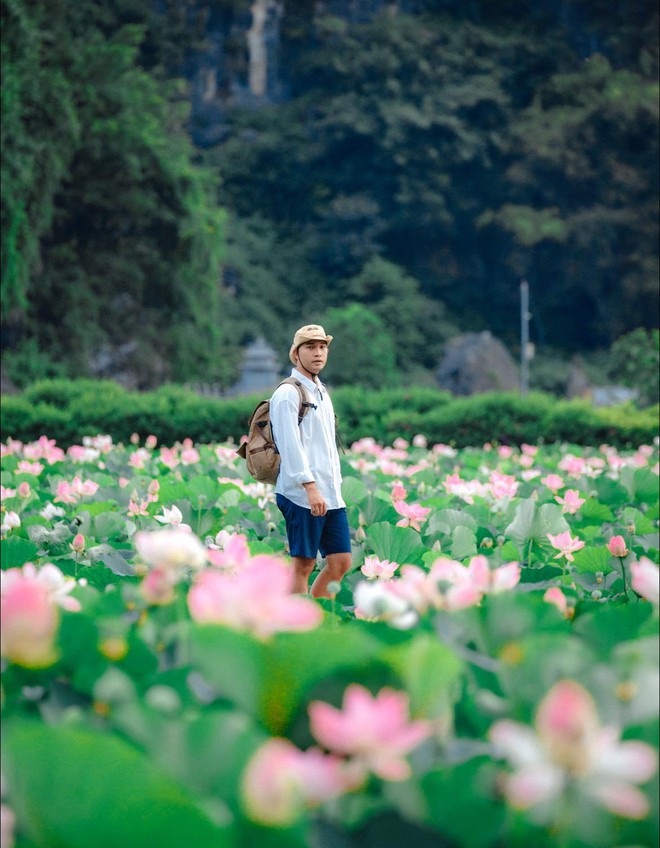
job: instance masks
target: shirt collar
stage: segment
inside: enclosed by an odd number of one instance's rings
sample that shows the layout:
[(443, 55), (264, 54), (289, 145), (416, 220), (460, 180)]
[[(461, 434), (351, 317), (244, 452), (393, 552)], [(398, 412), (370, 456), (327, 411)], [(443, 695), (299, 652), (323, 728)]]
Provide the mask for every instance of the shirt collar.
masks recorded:
[(291, 376), (299, 380), (307, 387), (315, 390), (324, 391), (324, 386), (318, 378), (315, 382), (304, 375), (295, 368), (292, 368)]

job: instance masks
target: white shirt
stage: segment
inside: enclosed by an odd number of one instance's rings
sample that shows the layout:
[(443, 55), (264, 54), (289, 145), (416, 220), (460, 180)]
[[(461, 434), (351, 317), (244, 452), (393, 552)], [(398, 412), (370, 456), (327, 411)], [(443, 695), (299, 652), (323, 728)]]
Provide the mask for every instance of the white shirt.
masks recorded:
[(341, 492), (341, 481), (340, 462), (335, 440), (335, 422), (333, 405), (325, 387), (319, 380), (312, 381), (294, 368), (291, 375), (301, 382), (307, 392), (309, 402), (317, 408), (309, 407), (299, 427), (298, 414), (300, 406), (300, 395), (295, 385), (287, 384), (278, 387), (271, 398), (270, 409), (271, 426), (276, 445), (281, 455), (281, 466), (274, 490), (301, 507), (311, 508), (303, 483), (315, 482), (329, 510), (345, 507)]

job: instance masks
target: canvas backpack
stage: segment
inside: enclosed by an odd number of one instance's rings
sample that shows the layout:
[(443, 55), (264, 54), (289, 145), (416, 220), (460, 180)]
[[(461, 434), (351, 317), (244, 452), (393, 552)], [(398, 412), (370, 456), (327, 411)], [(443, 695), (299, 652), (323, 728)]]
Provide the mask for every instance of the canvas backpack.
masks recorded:
[[(264, 399), (256, 406), (249, 420), (247, 441), (240, 446), (237, 453), (246, 460), (248, 471), (256, 481), (273, 484), (276, 482), (280, 467), (281, 458), (274, 441), (272, 431), (270, 417), (270, 399)], [(289, 377), (281, 382), (278, 387), (287, 384), (294, 385), (299, 393), (300, 401), (298, 416), (298, 424), (300, 425), (309, 408), (315, 406), (310, 403), (307, 392), (301, 382), (294, 377)]]

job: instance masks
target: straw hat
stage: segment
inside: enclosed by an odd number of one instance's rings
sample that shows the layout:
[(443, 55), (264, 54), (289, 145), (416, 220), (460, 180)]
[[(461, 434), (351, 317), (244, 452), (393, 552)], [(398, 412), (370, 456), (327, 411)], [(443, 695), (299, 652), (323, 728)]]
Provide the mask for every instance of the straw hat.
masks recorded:
[(325, 342), (329, 345), (333, 338), (333, 335), (327, 335), (323, 327), (315, 324), (310, 324), (302, 327), (296, 331), (290, 351), (289, 356), (292, 363), (297, 364), (294, 358), (294, 354), (301, 345), (307, 342), (314, 341), (321, 341)]

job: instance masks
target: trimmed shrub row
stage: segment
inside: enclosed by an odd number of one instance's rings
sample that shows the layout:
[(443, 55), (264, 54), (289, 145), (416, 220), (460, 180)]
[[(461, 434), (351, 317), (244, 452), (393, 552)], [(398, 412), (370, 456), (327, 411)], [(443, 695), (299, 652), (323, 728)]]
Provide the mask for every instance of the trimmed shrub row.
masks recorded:
[[(632, 446), (651, 442), (659, 432), (658, 407), (641, 411), (629, 406), (596, 410), (586, 401), (559, 401), (551, 395), (535, 394), (522, 398), (515, 394), (496, 393), (457, 399), (447, 393), (427, 388), (370, 391), (349, 387), (335, 389), (332, 395), (345, 445), (367, 435), (386, 445), (398, 437), (409, 439), (421, 432), (433, 443), (441, 442), (461, 447), (492, 442), (511, 444), (563, 441), (578, 444)], [(116, 441), (126, 441), (136, 432), (142, 439), (153, 432), (163, 444), (171, 444), (189, 436), (194, 442), (237, 441), (246, 431), (247, 421), (260, 396), (218, 399), (199, 396), (180, 386), (168, 385), (148, 393), (128, 392), (112, 381), (52, 380), (36, 382), (20, 395), (3, 397), (0, 424), (2, 439), (14, 438), (30, 442), (45, 434), (63, 447), (81, 442), (83, 436), (107, 433)]]

